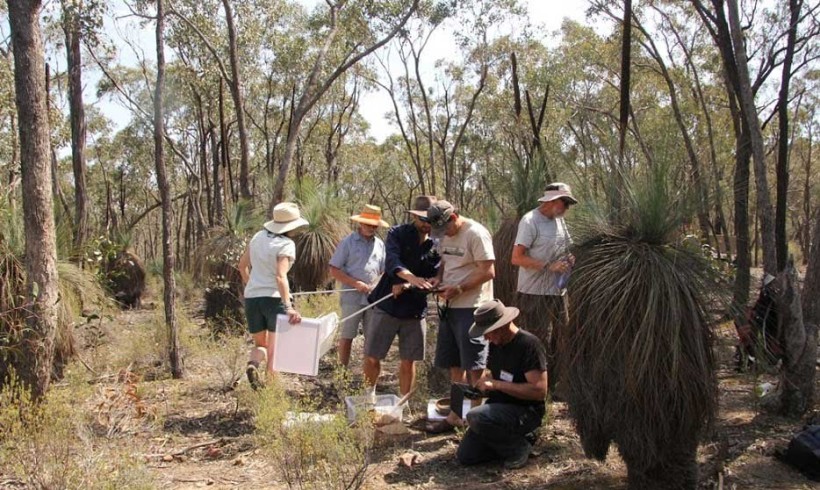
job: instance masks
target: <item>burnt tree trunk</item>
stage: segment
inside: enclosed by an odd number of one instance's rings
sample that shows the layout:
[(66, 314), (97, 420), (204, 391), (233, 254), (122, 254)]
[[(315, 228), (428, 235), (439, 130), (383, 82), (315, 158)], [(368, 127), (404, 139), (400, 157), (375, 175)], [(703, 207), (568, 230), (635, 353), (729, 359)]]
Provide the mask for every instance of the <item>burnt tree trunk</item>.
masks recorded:
[(57, 255), (49, 158), (50, 142), (44, 73), (44, 52), (39, 23), (42, 4), (39, 0), (8, 0), (8, 14), (14, 57), (15, 100), (17, 109), (20, 149), (20, 162), (24, 195), (23, 206), (25, 223), (26, 287), (29, 314), (19, 357), (15, 367), (22, 381), (29, 386), (35, 398), (41, 398), (49, 388), (54, 354), (54, 345), (57, 328), (58, 277), (56, 265)]

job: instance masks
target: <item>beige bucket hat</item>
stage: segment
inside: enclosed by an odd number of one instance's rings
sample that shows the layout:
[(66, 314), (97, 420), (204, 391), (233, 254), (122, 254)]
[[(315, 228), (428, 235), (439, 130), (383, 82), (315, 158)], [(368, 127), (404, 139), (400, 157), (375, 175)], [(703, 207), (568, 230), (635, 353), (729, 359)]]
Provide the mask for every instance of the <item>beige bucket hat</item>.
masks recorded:
[(264, 228), (273, 233), (282, 234), (304, 226), (308, 226), (309, 222), (301, 217), (300, 211), (296, 203), (290, 202), (281, 202), (274, 207), (273, 212), (273, 219), (263, 224)]

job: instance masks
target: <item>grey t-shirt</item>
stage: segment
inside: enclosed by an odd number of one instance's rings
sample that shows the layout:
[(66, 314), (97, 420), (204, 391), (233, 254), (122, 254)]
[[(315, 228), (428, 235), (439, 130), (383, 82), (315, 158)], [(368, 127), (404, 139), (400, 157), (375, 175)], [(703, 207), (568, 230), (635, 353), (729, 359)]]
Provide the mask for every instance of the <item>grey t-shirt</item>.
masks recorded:
[[(515, 244), (524, 246), (529, 256), (538, 260), (549, 262), (556, 261), (567, 254), (571, 239), (563, 217), (552, 219), (545, 216), (536, 208), (525, 215), (519, 223)], [(551, 272), (546, 269), (540, 270), (519, 267), (517, 291), (528, 294), (539, 295), (564, 295), (564, 290), (558, 288), (557, 284), (560, 274)]]

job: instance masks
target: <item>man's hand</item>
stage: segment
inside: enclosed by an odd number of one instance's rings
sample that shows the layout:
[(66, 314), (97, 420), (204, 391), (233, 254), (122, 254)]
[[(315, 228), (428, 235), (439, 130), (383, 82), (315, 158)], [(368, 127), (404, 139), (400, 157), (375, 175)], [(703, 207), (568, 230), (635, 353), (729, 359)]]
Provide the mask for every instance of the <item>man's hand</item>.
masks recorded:
[(367, 284), (362, 281), (356, 281), (353, 285), (353, 286), (357, 291), (361, 293), (366, 294), (370, 292), (372, 288)]
[(425, 279), (413, 275), (406, 279), (409, 284), (419, 289), (426, 290), (432, 289), (433, 285)]
[(476, 383), (476, 388), (483, 392), (494, 391), (497, 389), (495, 383), (496, 380), (493, 379), (491, 374), (485, 373)]
[(400, 295), (408, 288), (408, 284), (407, 283), (404, 283), (400, 284), (394, 284), (392, 287), (392, 293), (394, 298), (396, 298)]
[(556, 261), (549, 264), (548, 269), (549, 271), (562, 274), (570, 271), (571, 266), (567, 260), (562, 259), (557, 261)]
[(454, 286), (447, 286), (439, 290), (439, 295), (442, 299), (447, 300), (454, 298), (459, 295), (464, 291), (459, 284)]

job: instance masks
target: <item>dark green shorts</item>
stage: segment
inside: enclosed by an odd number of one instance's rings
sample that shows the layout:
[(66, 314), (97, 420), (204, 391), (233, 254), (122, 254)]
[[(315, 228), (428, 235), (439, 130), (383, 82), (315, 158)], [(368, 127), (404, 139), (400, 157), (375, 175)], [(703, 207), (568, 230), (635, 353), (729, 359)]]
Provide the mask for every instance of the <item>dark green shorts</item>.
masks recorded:
[(277, 314), (286, 314), (281, 298), (275, 297), (255, 297), (251, 298), (245, 298), (245, 312), (249, 330), (252, 335), (266, 330), (272, 332), (276, 331)]

